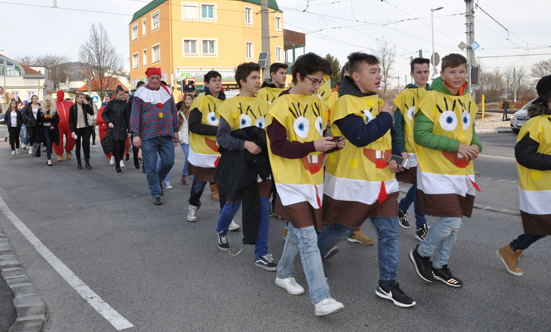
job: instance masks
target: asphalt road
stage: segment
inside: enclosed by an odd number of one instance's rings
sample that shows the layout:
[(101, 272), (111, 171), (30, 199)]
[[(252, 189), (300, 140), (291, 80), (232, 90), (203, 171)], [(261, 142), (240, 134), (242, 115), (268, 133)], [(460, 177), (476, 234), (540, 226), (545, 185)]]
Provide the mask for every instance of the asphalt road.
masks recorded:
[[(54, 167), (46, 167), (45, 158), (35, 158), (27, 154), (10, 157), (7, 144), (0, 141), (0, 196), (15, 215), (78, 277), (108, 304), (134, 326), (123, 331), (294, 331), (301, 330), (324, 331), (405, 331), (415, 330), (450, 331), (504, 331), (549, 330), (548, 296), (551, 292), (548, 249), (550, 239), (543, 239), (527, 250), (520, 266), (525, 272), (524, 277), (515, 277), (507, 273), (494, 251), (522, 233), (520, 217), (475, 208), (472, 219), (465, 219), (450, 259), (450, 269), (466, 283), (462, 289), (454, 289), (441, 283), (427, 284), (416, 276), (406, 254), (417, 245), (413, 229), (400, 229), (400, 265), (397, 276), (403, 290), (419, 303), (413, 309), (402, 309), (374, 295), (378, 277), (377, 248), (344, 242), (340, 243), (341, 252), (325, 264), (333, 297), (345, 304), (345, 311), (332, 316), (317, 319), (307, 295), (291, 296), (274, 284), (275, 274), (260, 269), (253, 264), (253, 247), (241, 245), (241, 233), (230, 233), (230, 244), (241, 254), (234, 256), (217, 250), (215, 231), (219, 203), (210, 200), (206, 188), (198, 223), (188, 223), (185, 218), (190, 187), (179, 184), (184, 154), (176, 149), (176, 164), (170, 177), (175, 189), (166, 190), (163, 207), (152, 206), (144, 175), (129, 164), (118, 177), (99, 148), (92, 149), (92, 171), (77, 170), (75, 161), (54, 162)], [(0, 214), (0, 224), (48, 308), (48, 321), (45, 331), (117, 331), (114, 327), (88, 304), (35, 250), (5, 215)], [(282, 253), (284, 222), (271, 218), (269, 249), (277, 261)], [(502, 162), (496, 158), (485, 161), (481, 156), (476, 165), (484, 178), (506, 179), (504, 173), (494, 171)], [(507, 146), (497, 147), (506, 139), (480, 135), (486, 150), (482, 154), (506, 156)], [(516, 194), (516, 183), (481, 180), (483, 194), (498, 183)], [(295, 264), (297, 282), (307, 287), (298, 258)], [(376, 237), (373, 226), (367, 221), (362, 229), (369, 236)], [(487, 197), (489, 203), (498, 203), (500, 199)], [(493, 143), (496, 149), (487, 149)]]

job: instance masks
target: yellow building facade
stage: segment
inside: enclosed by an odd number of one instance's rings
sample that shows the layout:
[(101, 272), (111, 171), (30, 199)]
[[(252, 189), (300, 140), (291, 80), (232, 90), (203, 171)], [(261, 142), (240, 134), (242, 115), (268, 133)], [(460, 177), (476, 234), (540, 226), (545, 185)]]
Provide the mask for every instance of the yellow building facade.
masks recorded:
[[(139, 81), (146, 81), (145, 70), (149, 67), (160, 67), (163, 75), (162, 79), (170, 85), (176, 98), (180, 93), (177, 88), (179, 82), (186, 78), (194, 79), (198, 88), (202, 87), (204, 74), (211, 70), (220, 71), (225, 88), (235, 87), (234, 73), (237, 66), (244, 62), (257, 62), (262, 49), (261, 28), (260, 0), (214, 0), (206, 2), (163, 0), (154, 0), (135, 13), (129, 26), (130, 64), (130, 77), (133, 90)], [(285, 62), (283, 14), (279, 9), (276, 0), (269, 0), (270, 54), (270, 62)]]

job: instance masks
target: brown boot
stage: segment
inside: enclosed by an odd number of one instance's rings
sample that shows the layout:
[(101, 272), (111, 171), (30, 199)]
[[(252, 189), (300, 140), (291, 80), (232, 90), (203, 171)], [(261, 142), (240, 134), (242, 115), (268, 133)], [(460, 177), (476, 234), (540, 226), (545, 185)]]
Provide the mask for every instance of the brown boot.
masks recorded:
[(496, 254), (505, 265), (506, 268), (509, 273), (516, 276), (523, 276), (523, 271), (517, 267), (519, 261), (519, 257), (522, 258), (522, 250), (517, 250), (513, 252), (509, 244), (508, 244), (496, 250)]
[(66, 156), (67, 160), (71, 160), (72, 155), (71, 151), (66, 151)]
[(210, 185), (211, 195), (211, 199), (216, 200), (214, 201), (219, 201), (219, 196), (218, 189), (215, 183)]
[(58, 156), (58, 162), (62, 162), (63, 160), (63, 154), (59, 155)]
[(365, 235), (361, 232), (360, 228), (356, 228), (352, 234), (351, 234), (347, 240), (350, 242), (353, 242), (360, 243), (366, 246), (370, 246), (374, 244), (374, 241)]

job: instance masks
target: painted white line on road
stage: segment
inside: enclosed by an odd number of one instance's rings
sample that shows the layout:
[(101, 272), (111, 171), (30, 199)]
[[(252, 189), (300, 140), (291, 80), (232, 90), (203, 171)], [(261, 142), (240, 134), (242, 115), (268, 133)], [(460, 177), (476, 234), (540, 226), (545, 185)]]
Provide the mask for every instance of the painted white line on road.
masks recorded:
[(31, 244), (44, 258), (77, 292), (85, 300), (100, 314), (111, 324), (118, 330), (134, 327), (131, 323), (122, 316), (93, 291), (44, 245), (32, 232), (8, 207), (0, 196), (0, 209), (3, 213), (26, 238)]
[(486, 155), (479, 154), (479, 157), (488, 157), (502, 159), (513, 160), (517, 161), (516, 160), (515, 158), (505, 157), (498, 156)]

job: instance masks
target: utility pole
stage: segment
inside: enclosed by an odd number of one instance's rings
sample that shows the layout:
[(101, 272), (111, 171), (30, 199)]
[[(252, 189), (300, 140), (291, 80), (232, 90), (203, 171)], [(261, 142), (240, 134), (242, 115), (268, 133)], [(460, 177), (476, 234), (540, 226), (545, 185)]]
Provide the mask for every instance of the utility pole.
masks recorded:
[(517, 100), (517, 85), (516, 72), (516, 68), (513, 68), (513, 94), (514, 96), (513, 101), (516, 102)]
[(465, 0), (466, 4), (466, 28), (467, 50), (467, 72), (468, 78), (469, 92), (473, 98), (475, 98), (473, 89), (472, 88), (472, 67), (475, 62), (475, 56), (474, 51), (471, 46), (475, 42), (474, 33), (474, 5), (472, 0)]
[(262, 69), (262, 76), (263, 80), (271, 77), (270, 76), (269, 68), (271, 64), (270, 50), (270, 46), (269, 13), (268, 0), (261, 0), (261, 26), (262, 52), (266, 52), (267, 54), (266, 66)]

